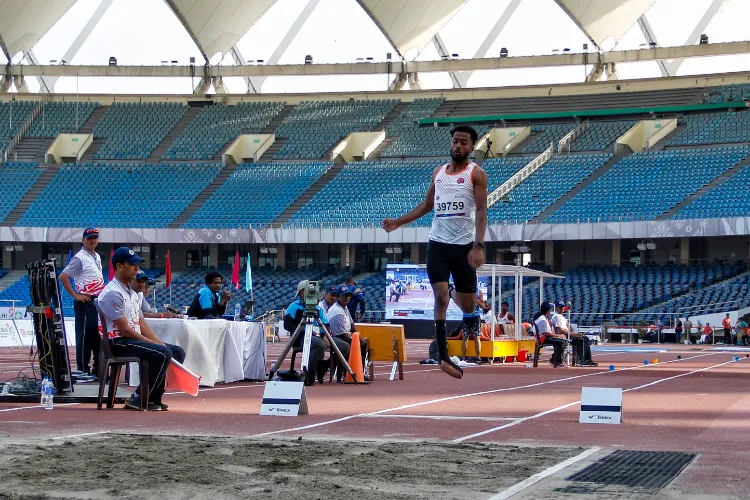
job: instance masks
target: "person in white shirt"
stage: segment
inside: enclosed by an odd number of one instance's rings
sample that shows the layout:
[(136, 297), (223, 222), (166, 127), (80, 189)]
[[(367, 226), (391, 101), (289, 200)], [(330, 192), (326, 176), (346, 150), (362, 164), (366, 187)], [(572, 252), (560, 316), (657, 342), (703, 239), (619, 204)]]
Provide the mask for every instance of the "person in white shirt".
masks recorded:
[[(82, 249), (75, 254), (59, 276), (60, 282), (69, 295), (74, 298), (75, 329), (76, 345), (76, 369), (86, 374), (90, 373), (97, 378), (99, 370), (99, 356), (100, 344), (98, 326), (98, 315), (94, 302), (104, 288), (101, 257), (95, 251), (99, 241), (99, 231), (95, 228), (86, 228), (82, 234)], [(89, 362), (93, 356), (93, 365), (89, 372)], [(75, 283), (75, 291), (71, 283), (71, 277)]]
[(554, 367), (558, 367), (563, 366), (563, 353), (567, 345), (567, 340), (559, 334), (555, 333), (549, 321), (552, 309), (552, 306), (546, 302), (541, 304), (540, 311), (535, 314), (534, 319), (534, 325), (538, 339), (539, 345), (550, 345), (554, 347), (554, 352), (549, 362)]
[(332, 285), (327, 288), (323, 299), (320, 300), (319, 305), (327, 314), (331, 306), (335, 304), (339, 297), (339, 286)]
[[(113, 253), (112, 262), (115, 269), (115, 278), (106, 285), (98, 299), (98, 306), (105, 318), (106, 325), (102, 325), (107, 334), (103, 341), (111, 343), (113, 355), (120, 357), (134, 357), (148, 361), (149, 397), (146, 408), (150, 411), (164, 411), (168, 409), (167, 405), (162, 403), (167, 370), (172, 358), (182, 363), (185, 358), (185, 351), (178, 346), (165, 343), (158, 338), (148, 325), (142, 313), (139, 295), (129, 286), (139, 269), (138, 264), (145, 260), (126, 247), (120, 247)], [(141, 395), (140, 386), (126, 403), (126, 408), (141, 409)]]
[(502, 325), (505, 324), (515, 324), (515, 318), (513, 314), (508, 311), (509, 307), (508, 302), (501, 302), (501, 310), (498, 316), (498, 324)]
[(551, 320), (551, 324), (555, 331), (555, 333), (568, 338), (576, 350), (576, 356), (579, 366), (598, 366), (598, 364), (592, 361), (591, 355), (590, 340), (586, 335), (571, 332), (567, 319), (564, 315), (566, 307), (564, 301), (557, 301), (555, 304), (555, 312), (552, 316)]
[[(346, 286), (340, 286), (338, 294), (338, 300), (331, 306), (326, 314), (328, 318), (330, 327), (330, 333), (336, 345), (342, 353), (345, 359), (349, 359), (352, 340), (352, 333), (356, 331), (355, 325), (347, 306), (353, 294), (351, 290)], [(343, 370), (337, 366), (336, 373), (337, 382), (341, 382), (343, 375)]]

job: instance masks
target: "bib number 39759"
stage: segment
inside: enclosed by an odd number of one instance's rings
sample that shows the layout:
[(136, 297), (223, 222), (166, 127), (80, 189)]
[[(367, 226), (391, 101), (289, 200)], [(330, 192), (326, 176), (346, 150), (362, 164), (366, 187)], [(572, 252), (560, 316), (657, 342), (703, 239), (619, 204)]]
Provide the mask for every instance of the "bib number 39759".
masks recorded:
[(437, 201), (434, 205), (435, 214), (439, 217), (449, 217), (462, 216), (466, 214), (464, 209), (465, 205), (463, 201), (457, 200)]

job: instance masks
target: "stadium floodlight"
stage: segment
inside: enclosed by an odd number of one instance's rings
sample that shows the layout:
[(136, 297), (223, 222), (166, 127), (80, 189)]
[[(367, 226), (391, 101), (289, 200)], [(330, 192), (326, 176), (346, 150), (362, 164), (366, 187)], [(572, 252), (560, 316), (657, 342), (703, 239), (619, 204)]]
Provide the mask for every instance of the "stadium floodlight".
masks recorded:
[(313, 64), (313, 57), (310, 55), (306, 55), (304, 62), (306, 64)]
[(708, 44), (709, 42), (708, 36), (705, 34), (701, 34), (699, 43), (702, 45)]
[(191, 56), (189, 59), (190, 64), (193, 65), (194, 65), (196, 60), (194, 56)]
[(402, 247), (396, 246), (397, 247), (393, 247), (393, 252), (396, 253), (402, 253)]
[(385, 253), (389, 254), (393, 254), (393, 249), (390, 247), (386, 247), (385, 249)]
[(506, 57), (508, 57), (508, 50), (506, 47), (502, 47), (500, 51), (500, 56), (501, 58)]

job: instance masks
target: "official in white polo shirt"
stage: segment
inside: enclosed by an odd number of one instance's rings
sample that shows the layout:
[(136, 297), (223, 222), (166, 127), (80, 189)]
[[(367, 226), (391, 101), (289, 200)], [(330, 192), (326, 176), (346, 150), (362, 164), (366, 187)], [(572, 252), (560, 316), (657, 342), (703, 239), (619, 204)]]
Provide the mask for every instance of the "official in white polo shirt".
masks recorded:
[[(168, 409), (167, 405), (162, 403), (162, 397), (165, 390), (165, 380), (168, 367), (172, 358), (180, 362), (185, 360), (185, 351), (178, 346), (164, 343), (154, 333), (146, 322), (142, 313), (139, 295), (131, 288), (130, 283), (136, 276), (139, 269), (138, 264), (145, 260), (126, 247), (120, 247), (113, 253), (112, 262), (115, 269), (115, 279), (108, 283), (98, 298), (98, 304), (106, 320), (106, 328), (109, 338), (103, 340), (111, 342), (113, 354), (117, 356), (132, 356), (149, 362), (149, 385), (150, 389), (148, 411), (163, 411)], [(140, 385), (135, 393), (126, 403), (126, 408), (140, 409)]]
[[(66, 291), (74, 300), (76, 351), (76, 369), (81, 372), (98, 376), (99, 366), (99, 348), (98, 315), (94, 302), (104, 287), (101, 257), (95, 250), (99, 241), (99, 231), (94, 228), (88, 228), (83, 231), (82, 242), (82, 248), (75, 254), (59, 276), (60, 282)], [(93, 356), (93, 367), (89, 373), (89, 361)], [(71, 277), (75, 283), (75, 291), (71, 283)]]

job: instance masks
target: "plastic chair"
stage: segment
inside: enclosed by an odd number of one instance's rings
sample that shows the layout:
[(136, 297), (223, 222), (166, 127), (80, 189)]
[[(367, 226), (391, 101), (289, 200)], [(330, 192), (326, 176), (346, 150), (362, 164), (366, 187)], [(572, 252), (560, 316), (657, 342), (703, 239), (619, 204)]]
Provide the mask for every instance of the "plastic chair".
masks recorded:
[(122, 365), (126, 367), (128, 363), (135, 362), (139, 364), (140, 378), (140, 389), (141, 411), (147, 411), (150, 391), (149, 382), (149, 370), (148, 361), (142, 360), (136, 357), (118, 357), (113, 354), (111, 345), (107, 330), (105, 318), (97, 303), (96, 306), (99, 316), (102, 338), (100, 344), (100, 371), (98, 375), (99, 379), (99, 391), (97, 401), (97, 410), (101, 410), (104, 393), (105, 384), (109, 383), (109, 389), (106, 406), (108, 408), (113, 408), (117, 388)]

